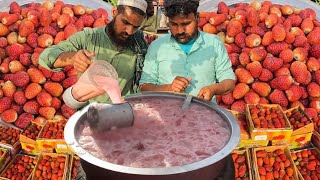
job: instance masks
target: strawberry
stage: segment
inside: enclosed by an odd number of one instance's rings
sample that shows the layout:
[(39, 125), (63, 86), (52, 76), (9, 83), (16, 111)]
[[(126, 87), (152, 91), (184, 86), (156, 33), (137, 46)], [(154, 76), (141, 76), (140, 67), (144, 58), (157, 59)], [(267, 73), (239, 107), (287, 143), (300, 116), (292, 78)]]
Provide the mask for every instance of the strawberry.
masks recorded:
[(35, 27), (33, 23), (31, 21), (27, 20), (23, 20), (20, 25), (19, 28), (19, 35), (24, 37), (28, 37), (27, 36), (35, 31)]
[(10, 32), (10, 31), (7, 26), (6, 26), (1, 23), (0, 24), (0, 37), (3, 37), (9, 34)]
[(226, 105), (230, 105), (234, 102), (235, 98), (234, 100), (233, 95), (232, 93), (227, 93), (229, 94), (224, 94), (220, 97), (222, 97), (223, 104), (224, 102)]
[(45, 125), (45, 124), (47, 120), (48, 119), (46, 119), (43, 117), (39, 116), (35, 118), (32, 122), (43, 125)]
[(59, 97), (62, 93), (63, 92), (63, 88), (59, 83), (51, 82), (46, 82), (44, 85), (44, 89), (50, 94), (55, 97)]
[(228, 14), (229, 10), (229, 8), (226, 4), (226, 3), (222, 1), (218, 3), (217, 12), (217, 13), (222, 14)]
[(250, 11), (247, 16), (248, 25), (254, 27), (252, 26), (257, 26), (260, 20), (259, 17), (258, 13), (255, 11)]
[(286, 31), (284, 26), (280, 24), (276, 24), (272, 29), (272, 31), (273, 39), (278, 42), (279, 41), (283, 41), (285, 39), (286, 35)]
[(74, 17), (74, 13), (72, 9), (72, 8), (71, 4), (70, 6), (66, 5), (62, 8), (62, 14), (67, 14), (71, 17)]
[(250, 63), (246, 66), (247, 71), (248, 69), (249, 71), (254, 78), (258, 78), (260, 75), (262, 71), (262, 64), (261, 66), (260, 62), (256, 61), (254, 61)]
[(283, 91), (276, 89), (274, 91), (269, 94), (269, 99), (272, 103), (277, 104), (281, 105), (280, 106), (284, 107), (288, 106), (288, 101)]
[(206, 23), (203, 27), (203, 31), (209, 33), (210, 34), (214, 34), (218, 32), (215, 26), (211, 25), (210, 23)]
[(268, 84), (268, 83), (261, 82), (257, 81), (258, 82), (254, 82), (252, 85), (252, 88), (259, 96), (266, 97), (270, 94), (271, 90), (271, 88)]
[(296, 36), (302, 35), (303, 37), (304, 33), (299, 27), (293, 27), (290, 29), (290, 33), (294, 34)]
[(53, 9), (54, 5), (54, 3), (50, 1), (44, 1), (41, 5), (41, 7), (43, 7), (49, 11), (51, 11)]
[(245, 38), (245, 42), (247, 46), (253, 48), (251, 47), (256, 47), (260, 45), (261, 41), (261, 39), (259, 35), (255, 34), (251, 34), (249, 35)]
[(38, 42), (37, 41), (38, 37), (39, 37), (37, 33), (33, 33), (29, 34), (27, 38), (27, 42), (31, 47), (36, 48), (38, 46)]
[(1, 113), (10, 108), (12, 103), (12, 99), (8, 97), (4, 97), (0, 98), (0, 113)]
[(246, 105), (244, 101), (245, 100), (237, 100), (239, 101), (235, 101), (231, 106), (231, 110), (238, 111), (236, 112), (244, 113), (245, 111), (245, 105)]
[(235, 20), (232, 20), (228, 23), (227, 28), (227, 35), (233, 37), (242, 32), (242, 25), (239, 21)]
[(25, 48), (24, 49), (23, 53), (29, 53), (30, 54), (34, 52), (34, 49), (26, 43), (24, 43), (21, 45)]
[(249, 53), (243, 52), (239, 55), (239, 63), (244, 66), (245, 66), (250, 63), (250, 58), (248, 54)]
[(85, 27), (91, 27), (92, 26), (94, 22), (94, 18), (90, 15), (86, 15), (88, 14), (81, 16), (80, 19), (82, 19)]
[(271, 87), (275, 89), (284, 90), (286, 90), (290, 88), (293, 82), (293, 78), (291, 76), (285, 75), (287, 76), (279, 76), (274, 79), (270, 82)]
[[(310, 72), (317, 71), (320, 69), (320, 61), (313, 57), (310, 57), (307, 61), (307, 67)], [(320, 48), (320, 45), (319, 46)]]
[(283, 67), (281, 68), (276, 71), (275, 71), (274, 75), (276, 76), (274, 77), (285, 76), (290, 76), (291, 74), (289, 68), (285, 67)]
[(62, 86), (66, 89), (70, 87), (76, 83), (78, 79), (77, 76), (73, 75), (75, 76), (71, 76), (67, 78), (62, 82)]
[(14, 94), (16, 91), (16, 87), (12, 81), (7, 81), (2, 85), (2, 89), (4, 96), (12, 98)]
[(310, 44), (311, 45), (319, 44), (320, 40), (320, 27), (317, 27), (313, 29), (307, 36), (308, 41)]
[(305, 46), (307, 42), (307, 38), (303, 35), (298, 35), (295, 39), (295, 40), (293, 44), (293, 46), (298, 47), (304, 47)]
[(35, 51), (31, 56), (31, 61), (34, 66), (38, 66), (39, 63), (38, 62), (40, 54), (40, 51), (39, 53)]
[[(75, 24), (75, 25), (77, 29), (77, 30), (82, 31), (84, 27), (84, 23), (82, 19), (78, 19)], [(204, 19), (201, 23), (200, 25), (200, 23), (197, 25), (201, 27), (202, 30), (205, 24), (207, 24), (207, 20)]]
[(248, 104), (255, 104), (259, 103), (260, 99), (259, 95), (253, 91), (251, 91), (247, 93), (244, 97), (245, 103)]
[(290, 44), (294, 42), (295, 40), (295, 35), (292, 33), (288, 31), (286, 33), (286, 37), (284, 41), (285, 43)]
[(41, 66), (39, 66), (39, 69), (45, 77), (46, 78), (50, 78), (52, 75), (53, 73), (54, 72)]
[(19, 62), (21, 61), (15, 60), (14, 60), (10, 62), (9, 65), (9, 69), (11, 73), (16, 73), (20, 71), (24, 70), (24, 66)]
[(283, 15), (289, 15), (293, 14), (293, 10), (292, 6), (288, 5), (284, 5), (282, 6), (281, 7), (281, 11)]
[(320, 44), (316, 44), (312, 46), (311, 47), (309, 51), (310, 55), (314, 57), (319, 59), (320, 57)]
[(258, 79), (261, 81), (266, 82), (268, 82), (273, 79), (273, 76), (272, 72), (267, 69), (263, 68), (261, 73)]
[(12, 46), (7, 46), (6, 49), (6, 51), (9, 56), (11, 60), (16, 60), (18, 59), (20, 55), (24, 53), (24, 47), (21, 45), (16, 43), (14, 44), (10, 45)]
[(262, 47), (259, 47), (251, 49), (249, 54), (251, 61), (261, 61), (265, 59), (267, 55), (267, 51)]
[(316, 119), (318, 116), (317, 110), (313, 108), (306, 108), (304, 111), (305, 114), (311, 119)]
[(9, 35), (8, 33), (7, 40), (9, 44), (10, 45), (14, 44), (18, 42), (18, 36), (17, 32), (11, 32)]
[(57, 35), (57, 31), (51, 26), (45, 26), (43, 29), (43, 33), (48, 34), (54, 37)]
[(235, 53), (231, 53), (231, 55), (229, 52), (229, 57), (233, 66), (238, 66), (239, 64), (239, 54)]
[(293, 59), (293, 53), (291, 49), (285, 49), (282, 51), (281, 52), (279, 56), (279, 58), (283, 60), (284, 63), (288, 63), (292, 61)]
[(25, 91), (25, 96), (27, 99), (31, 99), (35, 97), (40, 93), (42, 89), (40, 85), (37, 83), (32, 83), (28, 85)]
[(316, 109), (319, 114), (320, 110), (320, 101), (318, 100), (312, 100), (309, 105), (309, 107), (314, 108)]
[(248, 70), (247, 70), (243, 68), (239, 68), (235, 70), (235, 73), (239, 82), (245, 83), (248, 84), (252, 84), (254, 80), (254, 79)]
[(302, 62), (306, 61), (308, 56), (308, 51), (304, 48), (298, 47), (294, 49), (293, 52), (294, 59), (298, 61), (302, 61)]
[(3, 23), (1, 24), (8, 26), (14, 23), (19, 20), (19, 16), (16, 14), (8, 14), (3, 17), (1, 22)]
[(53, 72), (52, 77), (51, 75), (51, 80), (56, 82), (60, 82), (64, 80), (65, 78), (65, 73), (62, 71), (58, 71), (60, 72)]
[(316, 83), (318, 83), (320, 86), (320, 70), (318, 70), (314, 73), (313, 77)]
[(27, 127), (32, 120), (34, 119), (33, 115), (26, 113), (22, 113), (24, 114), (21, 114), (15, 122), (14, 124), (18, 127), (20, 128), (24, 128), (23, 129)]
[(290, 20), (293, 27), (297, 27), (300, 26), (301, 22), (302, 22), (302, 18), (300, 16), (293, 14), (291, 15), (289, 15), (288, 18)]
[(72, 6), (74, 7), (72, 8), (75, 15), (84, 15), (86, 12), (85, 8), (81, 5), (74, 5), (76, 6)]
[(274, 42), (270, 44), (267, 47), (267, 51), (272, 54), (275, 55), (277, 55), (281, 53), (282, 50), (283, 52), (283, 50), (288, 48), (288, 44), (284, 42)]
[(49, 34), (44, 34), (40, 35), (37, 39), (38, 45), (43, 48), (45, 48), (51, 46), (53, 43), (53, 37)]
[(46, 82), (46, 78), (42, 72), (38, 69), (34, 68), (29, 68), (27, 71), (28, 74), (30, 78), (31, 82), (35, 83), (42, 84)]
[(29, 83), (30, 79), (28, 75), (25, 71), (20, 71), (15, 74), (14, 75), (12, 80), (14, 84), (18, 87), (24, 87)]
[(28, 101), (23, 105), (23, 109), (26, 113), (33, 114), (38, 114), (39, 112), (40, 105), (39, 105), (37, 101), (33, 100), (29, 101)]
[(19, 105), (21, 105), (25, 104), (27, 100), (25, 96), (23, 91), (19, 90), (15, 92), (13, 97), (15, 102)]
[(236, 85), (233, 91), (233, 97), (236, 99), (240, 99), (246, 95), (250, 90), (249, 86), (247, 84), (243, 83), (240, 83), (236, 84)]
[(65, 27), (64, 31), (64, 35), (65, 39), (66, 39), (78, 31), (75, 25), (73, 24), (69, 24)]
[(246, 44), (245, 45), (245, 41), (246, 35), (244, 33), (240, 33), (236, 35), (235, 38), (235, 45), (236, 43), (239, 47), (244, 48)]
[[(0, 48), (5, 48), (8, 44), (8, 42), (6, 38), (4, 37), (0, 37)], [(1, 31), (1, 30), (0, 29), (0, 31)], [(0, 36), (1, 36), (1, 35), (0, 34)]]
[(63, 31), (60, 31), (60, 33), (59, 31), (55, 37), (54, 42), (55, 45), (64, 40), (65, 40), (65, 36)]
[(67, 118), (70, 118), (76, 111), (76, 110), (69, 107), (65, 104), (63, 104), (61, 108), (62, 115)]
[(40, 107), (39, 112), (39, 114), (48, 120), (52, 120), (54, 117), (56, 111), (55, 110), (53, 107)]
[(307, 90), (310, 97), (314, 97), (316, 98), (320, 97), (320, 87), (317, 83), (313, 82), (312, 82), (307, 86)]
[(9, 13), (10, 12), (12, 14), (20, 14), (21, 13), (21, 9), (18, 3), (16, 2), (11, 2), (9, 7), (10, 7)]
[(305, 108), (305, 106), (299, 101), (295, 101), (290, 104), (290, 108), (296, 107), (300, 107), (303, 111)]
[(57, 23), (59, 28), (63, 28), (68, 24), (70, 23), (71, 19), (70, 15), (66, 14), (62, 14), (57, 20)]
[(12, 109), (7, 109), (9, 110), (5, 110), (1, 115), (1, 119), (6, 122), (11, 123), (15, 122), (17, 120), (18, 116), (17, 112), (16, 111)]
[(19, 60), (20, 61), (22, 65), (27, 66), (29, 66), (31, 63), (31, 54), (27, 53), (24, 53), (20, 55)]
[(5, 74), (5, 73), (9, 73), (9, 63), (10, 59), (9, 58), (7, 59), (8, 58), (4, 59), (4, 60), (0, 66), (0, 71)]
[(307, 18), (303, 20), (301, 24), (301, 28), (304, 33), (306, 34), (310, 33), (313, 29), (314, 27), (313, 20), (311, 18)]
[(57, 97), (53, 97), (51, 103), (51, 107), (55, 108), (56, 111), (60, 110), (61, 106), (61, 102)]
[(47, 11), (43, 11), (39, 17), (39, 21), (41, 25), (41, 26), (46, 27), (44, 26), (48, 26), (50, 25), (52, 21), (51, 14)]
[(267, 28), (272, 28), (278, 21), (278, 16), (275, 14), (271, 14), (267, 16), (265, 20), (265, 24)]
[(247, 32), (245, 33), (252, 34), (256, 34), (260, 36), (261, 37), (263, 37), (265, 33), (265, 31), (262, 27), (258, 26), (254, 26), (252, 27), (247, 27), (246, 31), (247, 29)]
[[(97, 19), (96, 19), (93, 25), (93, 28), (102, 27), (106, 25), (106, 23), (104, 19), (103, 18), (99, 18)], [(82, 30), (81, 28), (80, 30)]]
[(39, 93), (36, 98), (38, 103), (41, 105), (39, 106), (46, 106), (44, 107), (48, 106), (51, 106), (52, 104), (52, 96), (48, 93), (45, 91), (43, 91)]
[(263, 62), (263, 67), (271, 71), (272, 72), (274, 72), (282, 67), (283, 63), (282, 59), (274, 57), (267, 57)]

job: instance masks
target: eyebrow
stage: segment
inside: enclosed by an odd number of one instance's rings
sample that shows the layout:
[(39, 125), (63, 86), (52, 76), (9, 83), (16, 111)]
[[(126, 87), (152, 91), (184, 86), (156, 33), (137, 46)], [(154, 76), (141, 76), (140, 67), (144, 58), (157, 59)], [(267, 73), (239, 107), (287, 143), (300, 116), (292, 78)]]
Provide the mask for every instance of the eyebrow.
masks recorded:
[(134, 27), (135, 28), (139, 28), (141, 26), (136, 26), (130, 23), (127, 19), (123, 18), (122, 17), (122, 21), (123, 21), (128, 24)]

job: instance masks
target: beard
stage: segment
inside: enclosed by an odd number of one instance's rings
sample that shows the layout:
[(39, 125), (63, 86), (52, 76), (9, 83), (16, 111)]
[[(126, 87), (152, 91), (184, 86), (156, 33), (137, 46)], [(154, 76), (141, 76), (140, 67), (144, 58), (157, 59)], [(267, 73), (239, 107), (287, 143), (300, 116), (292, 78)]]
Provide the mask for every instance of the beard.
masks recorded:
[(195, 28), (192, 34), (183, 33), (179, 34), (172, 35), (172, 36), (177, 42), (181, 44), (185, 44), (187, 43), (196, 37), (198, 33), (198, 30)]
[(115, 29), (115, 17), (107, 26), (107, 33), (109, 36), (112, 42), (113, 42), (117, 45), (116, 46), (120, 47), (124, 47), (124, 48), (128, 47), (129, 44), (128, 41), (129, 40), (131, 36), (130, 36), (126, 33), (117, 33)]

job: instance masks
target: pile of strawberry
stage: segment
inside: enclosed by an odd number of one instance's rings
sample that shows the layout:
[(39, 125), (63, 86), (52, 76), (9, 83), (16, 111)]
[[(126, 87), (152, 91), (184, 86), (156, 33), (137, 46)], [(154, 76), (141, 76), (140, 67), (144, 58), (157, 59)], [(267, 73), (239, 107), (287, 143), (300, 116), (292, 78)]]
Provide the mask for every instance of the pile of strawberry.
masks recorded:
[(65, 172), (65, 167), (67, 164), (66, 159), (64, 156), (52, 157), (48, 155), (44, 155), (42, 159), (40, 160), (39, 161), (33, 177), (33, 179), (37, 180), (44, 179), (51, 179), (56, 180), (63, 179)]
[(60, 120), (62, 121), (48, 122), (47, 122), (45, 126), (43, 128), (42, 132), (39, 136), (39, 138), (52, 139), (64, 139), (64, 128), (66, 124), (66, 121), (64, 120)]
[(256, 152), (258, 173), (259, 173), (260, 179), (295, 179), (294, 176), (294, 172), (293, 165), (282, 149), (278, 149), (272, 152), (268, 152), (264, 150), (260, 150)]
[(16, 156), (12, 164), (8, 166), (6, 170), (1, 176), (2, 177), (10, 179), (22, 179), (20, 180), (28, 179), (29, 177), (32, 173), (37, 162), (37, 158), (25, 155), (20, 155)]
[(36, 140), (37, 137), (40, 132), (41, 128), (42, 127), (34, 123), (33, 123), (31, 124), (25, 129), (24, 130), (22, 133), (22, 135), (23, 135), (31, 139)]
[(19, 140), (19, 136), (21, 132), (20, 130), (15, 129), (11, 127), (0, 126), (0, 142), (3, 143), (11, 145), (13, 145)]
[(249, 109), (252, 120), (255, 128), (286, 128), (287, 126), (284, 113), (283, 113), (279, 107), (269, 107), (259, 104), (257, 105), (249, 105)]
[(259, 2), (254, 0), (251, 4), (239, 3), (232, 7), (228, 7), (223, 1), (219, 3), (217, 12), (204, 12), (200, 13), (200, 19), (199, 28), (206, 32), (218, 35), (224, 42), (233, 66), (237, 79), (235, 88), (233, 92), (217, 98), (218, 104), (229, 109), (241, 112), (244, 112), (245, 104), (267, 103), (278, 104), (286, 109), (290, 107), (301, 106), (303, 109), (307, 107), (315, 109), (318, 114), (320, 110), (320, 23), (316, 18), (316, 13), (312, 8), (300, 9), (287, 5), (274, 4), (270, 1)]
[(299, 129), (300, 128), (308, 124), (312, 123), (312, 121), (303, 113), (305, 112), (302, 112), (297, 108), (291, 111), (286, 113), (287, 118), (289, 119), (290, 123), (293, 128), (293, 130)]
[(54, 3), (49, 1), (45, 1), (41, 4), (37, 3), (31, 3), (25, 8), (20, 7), (16, 2), (10, 3), (10, 12), (0, 12), (0, 109), (1, 119), (7, 122), (13, 123), (20, 128), (26, 128), (31, 121), (35, 121), (42, 124), (49, 119), (63, 119), (68, 118), (76, 111), (64, 104), (61, 97), (65, 89), (76, 83), (77, 79), (77, 72), (73, 67), (69, 66), (65, 67), (62, 72), (53, 72), (38, 65), (38, 58), (40, 54), (45, 48), (58, 43), (66, 39), (73, 34), (86, 28), (104, 26), (108, 21), (108, 13), (103, 9), (92, 10), (81, 5), (70, 5), (58, 0)]
[(320, 154), (314, 149), (307, 149), (300, 151), (296, 152), (292, 152), (291, 155), (294, 161), (297, 168), (305, 180), (313, 180), (320, 179)]
[(242, 154), (232, 153), (232, 156), (235, 168), (235, 180), (249, 180), (249, 169), (246, 161), (246, 157), (245, 153)]

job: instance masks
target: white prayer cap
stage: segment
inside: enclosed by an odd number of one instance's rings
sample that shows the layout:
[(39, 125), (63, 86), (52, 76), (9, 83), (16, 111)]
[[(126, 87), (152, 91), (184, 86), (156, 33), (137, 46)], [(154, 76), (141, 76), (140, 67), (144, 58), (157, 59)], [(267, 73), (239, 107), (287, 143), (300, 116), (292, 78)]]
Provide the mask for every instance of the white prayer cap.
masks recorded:
[(118, 0), (118, 5), (122, 5), (134, 7), (139, 9), (146, 13), (147, 6), (147, 2), (144, 0)]

